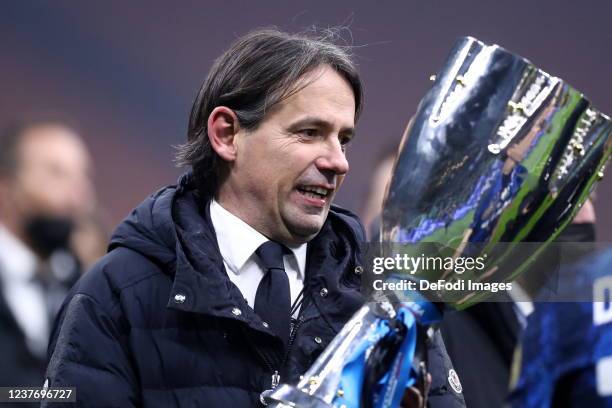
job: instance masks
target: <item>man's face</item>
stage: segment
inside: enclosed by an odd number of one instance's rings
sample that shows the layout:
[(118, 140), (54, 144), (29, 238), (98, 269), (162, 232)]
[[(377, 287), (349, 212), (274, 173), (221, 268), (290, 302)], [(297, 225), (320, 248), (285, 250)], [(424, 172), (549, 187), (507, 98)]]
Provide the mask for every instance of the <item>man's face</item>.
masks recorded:
[[(3, 206), (17, 224), (26, 222), (29, 217), (40, 215), (68, 218), (74, 220), (88, 212), (93, 205), (94, 198), (90, 174), (90, 160), (85, 147), (76, 134), (62, 126), (54, 125), (42, 125), (26, 130), (17, 150), (17, 169), (13, 178), (4, 182), (7, 184), (6, 195), (3, 200)], [(16, 224), (16, 229), (23, 227)]]
[(240, 130), (235, 138), (236, 160), (231, 163), (227, 186), (233, 191), (220, 197), (221, 204), (269, 238), (289, 244), (303, 243), (313, 238), (321, 229), (329, 211), (331, 203), (349, 168), (345, 153), (346, 145), (353, 137), (355, 120), (355, 101), (352, 89), (345, 79), (329, 67), (322, 67), (305, 76), (308, 85), (286, 99), (274, 108), (253, 132)]

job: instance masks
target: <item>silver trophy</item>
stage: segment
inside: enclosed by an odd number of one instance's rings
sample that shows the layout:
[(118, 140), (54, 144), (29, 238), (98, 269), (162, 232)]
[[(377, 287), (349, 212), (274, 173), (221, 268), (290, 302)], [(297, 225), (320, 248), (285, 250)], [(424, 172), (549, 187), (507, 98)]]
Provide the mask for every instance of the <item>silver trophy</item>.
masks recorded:
[[(488, 45), (467, 36), (459, 40), (434, 80), (433, 88), (425, 95), (404, 134), (384, 206), (381, 235), (387, 256), (403, 250), (414, 255), (433, 243), (450, 256), (493, 254), (482, 269), (469, 274), (469, 278), (481, 282), (513, 280), (569, 223), (603, 173), (612, 149), (609, 139), (612, 129), (611, 121), (591, 105), (583, 95), (561, 80), (542, 71), (523, 58), (495, 45)], [(422, 364), (413, 344), (391, 351), (397, 355), (387, 361), (384, 387), (367, 384), (368, 371), (372, 370), (371, 357), (400, 332), (403, 343), (414, 342), (416, 329), (422, 342), (440, 318), (439, 301), (446, 306), (460, 309), (482, 300), (488, 293), (466, 290), (458, 298), (440, 291), (424, 294), (409, 290), (383, 294), (383, 302), (370, 302), (356, 313), (296, 385), (281, 384), (264, 398), (273, 407), (395, 407), (403, 390), (414, 381)], [(417, 279), (465, 279), (467, 275), (458, 277), (446, 268), (434, 268)], [(395, 270), (385, 276), (389, 279), (415, 279), (415, 275)], [(524, 242), (539, 242), (534, 250), (525, 255), (520, 249)], [(355, 361), (363, 362), (363, 373), (355, 369)]]

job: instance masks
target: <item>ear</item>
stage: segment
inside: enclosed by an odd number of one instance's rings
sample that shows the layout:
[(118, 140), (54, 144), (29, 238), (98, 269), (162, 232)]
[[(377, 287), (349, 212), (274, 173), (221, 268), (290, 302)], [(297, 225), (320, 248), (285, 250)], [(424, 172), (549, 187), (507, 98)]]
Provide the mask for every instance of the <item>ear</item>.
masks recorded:
[(239, 130), (239, 123), (236, 114), (230, 109), (223, 106), (219, 106), (214, 109), (209, 116), (207, 126), (209, 140), (214, 151), (225, 161), (234, 161), (236, 157), (236, 142), (235, 137)]

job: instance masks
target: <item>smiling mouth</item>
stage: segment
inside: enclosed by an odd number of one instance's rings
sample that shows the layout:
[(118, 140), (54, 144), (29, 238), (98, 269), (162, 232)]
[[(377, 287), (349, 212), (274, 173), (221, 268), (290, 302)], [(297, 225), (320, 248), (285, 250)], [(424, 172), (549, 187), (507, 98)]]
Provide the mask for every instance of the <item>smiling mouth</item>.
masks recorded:
[(307, 197), (320, 200), (324, 200), (331, 196), (333, 189), (331, 189), (319, 186), (298, 186), (297, 189), (299, 192)]

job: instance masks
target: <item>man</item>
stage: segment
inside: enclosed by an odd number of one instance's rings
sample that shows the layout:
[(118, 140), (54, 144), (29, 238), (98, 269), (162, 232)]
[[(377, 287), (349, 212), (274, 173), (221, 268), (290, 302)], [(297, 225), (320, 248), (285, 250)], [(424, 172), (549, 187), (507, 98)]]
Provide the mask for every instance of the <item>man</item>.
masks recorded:
[[(447, 349), (463, 385), (463, 392), (466, 403), (470, 408), (504, 407), (508, 397), (508, 388), (511, 378), (512, 367), (517, 365), (515, 351), (520, 344), (523, 335), (539, 329), (542, 325), (550, 323), (550, 319), (532, 319), (534, 305), (536, 310), (547, 301), (542, 295), (549, 294), (555, 290), (562, 264), (570, 264), (592, 251), (592, 246), (595, 239), (595, 214), (592, 202), (588, 199), (570, 224), (561, 233), (547, 250), (514, 282), (513, 290), (507, 293), (500, 292), (488, 299), (465, 310), (452, 312), (445, 315), (440, 329)], [(548, 350), (549, 346), (546, 341), (538, 342), (529, 341), (528, 346), (534, 352), (524, 364), (538, 363), (538, 358), (548, 355), (541, 350)], [(545, 384), (544, 377), (536, 377), (536, 384)], [(557, 333), (559, 329), (547, 327), (546, 331)], [(532, 390), (526, 390), (524, 395), (533, 395)], [(571, 322), (568, 327), (575, 326), (575, 322)], [(486, 372), (487, 376), (482, 376), (481, 372)], [(566, 322), (568, 315), (563, 315)], [(539, 401), (535, 406), (542, 406)], [(535, 303), (529, 300), (540, 300)], [(521, 403), (516, 407), (524, 407)]]
[(572, 267), (562, 269), (559, 283), (560, 297), (578, 299), (578, 301), (550, 302), (537, 302), (533, 313), (528, 317), (528, 324), (513, 366), (514, 376), (509, 400), (510, 406), (523, 408), (572, 407), (612, 407), (612, 305), (610, 301), (612, 290), (612, 250), (608, 249), (593, 253)]
[(79, 406), (159, 406), (258, 407), (261, 393), (281, 382), (296, 382), (364, 301), (359, 292), (360, 257), (359, 243), (364, 240), (363, 228), (354, 215), (330, 204), (350, 167), (344, 153), (354, 134), (354, 126), (362, 105), (361, 81), (347, 52), (325, 40), (267, 30), (243, 36), (215, 62), (194, 103), (190, 120), (188, 142), (180, 148), (179, 161), (193, 168), (179, 182), (152, 195), (119, 226), (111, 241), (109, 253), (77, 284), (64, 308), (50, 344), (52, 351), (47, 376), (50, 387), (76, 386)]
[(44, 119), (17, 124), (6, 129), (0, 134), (0, 359), (0, 386), (41, 386), (44, 380), (45, 359), (51, 322), (69, 288), (76, 280), (78, 274), (74, 258), (70, 254), (70, 240), (72, 227), (80, 216), (92, 206), (93, 196), (90, 178), (90, 160), (84, 144), (74, 131), (59, 121)]
[(550, 281), (536, 281), (536, 292), (533, 312), (528, 317), (527, 324), (513, 362), (510, 401), (511, 407), (612, 407), (612, 304), (609, 297), (612, 292), (612, 251), (608, 244), (602, 250), (595, 244), (596, 238), (595, 228), (596, 216), (592, 203), (588, 200), (563, 235), (565, 244), (557, 251), (562, 252), (562, 262), (559, 271), (548, 276)]

